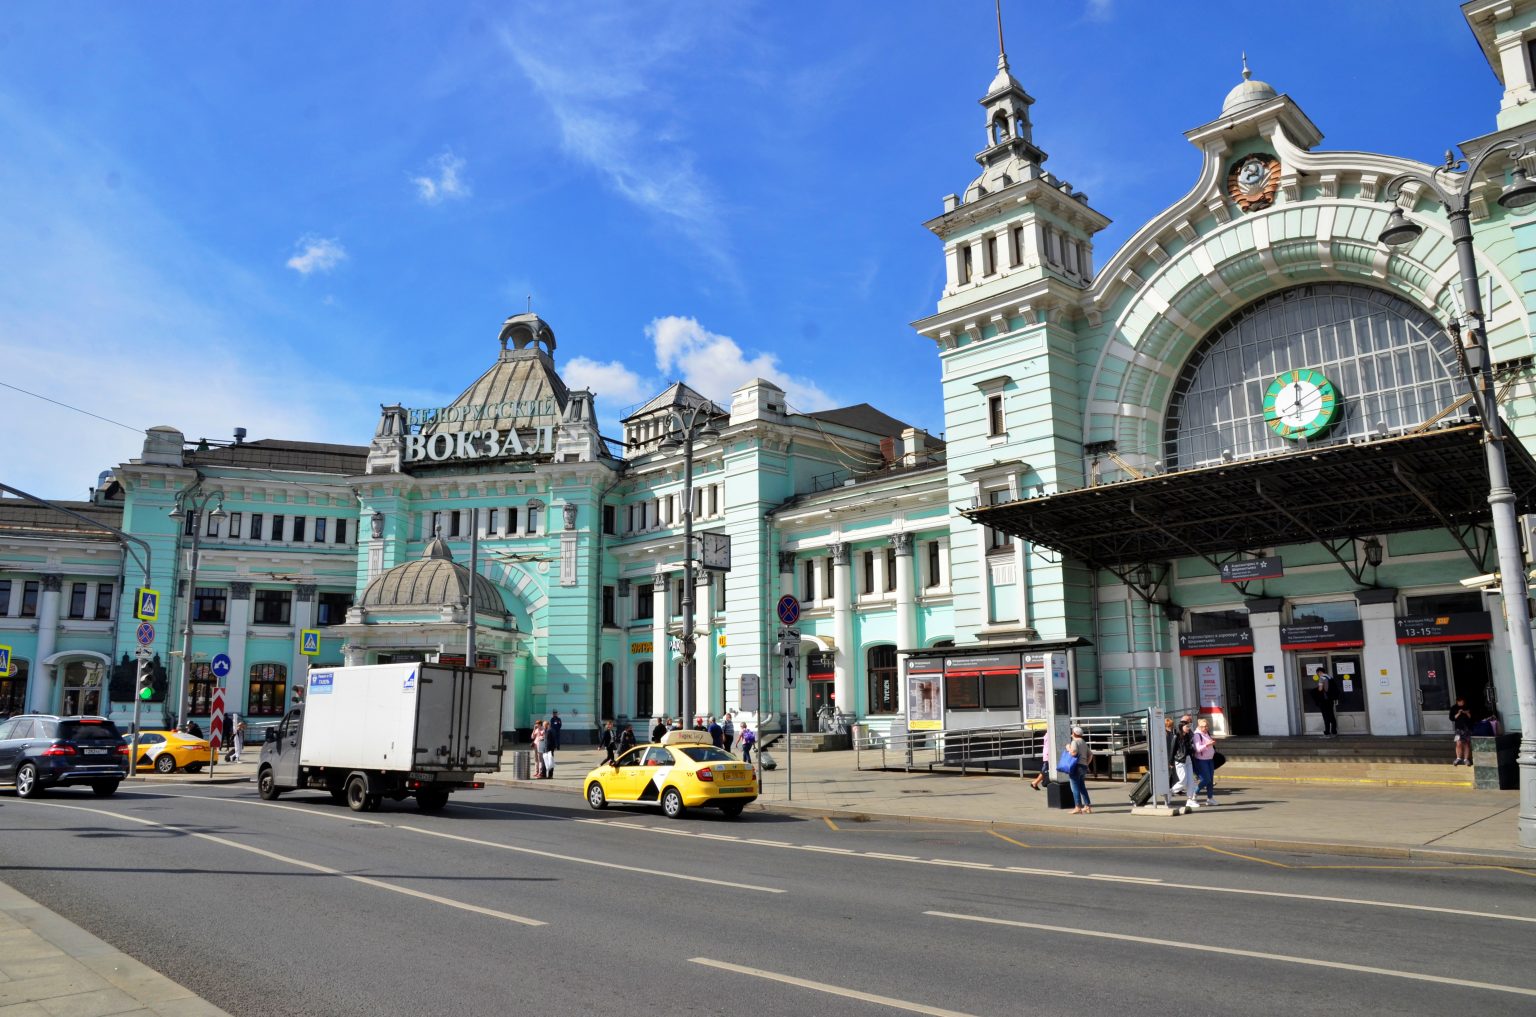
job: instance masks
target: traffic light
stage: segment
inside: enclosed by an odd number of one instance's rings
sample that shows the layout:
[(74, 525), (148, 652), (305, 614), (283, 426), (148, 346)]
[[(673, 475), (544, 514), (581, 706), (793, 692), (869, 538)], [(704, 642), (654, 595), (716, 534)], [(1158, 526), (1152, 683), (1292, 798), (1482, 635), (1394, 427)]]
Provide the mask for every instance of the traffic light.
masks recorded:
[(154, 692), (148, 668), (141, 666), (138, 672), (136, 695), (141, 702), (148, 702), (153, 698)]

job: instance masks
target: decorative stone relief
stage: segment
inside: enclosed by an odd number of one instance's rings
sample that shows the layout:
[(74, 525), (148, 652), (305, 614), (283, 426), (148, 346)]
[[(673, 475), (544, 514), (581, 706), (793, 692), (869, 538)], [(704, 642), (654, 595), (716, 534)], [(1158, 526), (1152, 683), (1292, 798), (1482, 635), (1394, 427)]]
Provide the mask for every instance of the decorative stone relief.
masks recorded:
[(1234, 162), (1231, 167), (1227, 179), (1228, 196), (1244, 212), (1258, 211), (1273, 204), (1281, 182), (1281, 164), (1276, 157), (1266, 154), (1253, 154)]

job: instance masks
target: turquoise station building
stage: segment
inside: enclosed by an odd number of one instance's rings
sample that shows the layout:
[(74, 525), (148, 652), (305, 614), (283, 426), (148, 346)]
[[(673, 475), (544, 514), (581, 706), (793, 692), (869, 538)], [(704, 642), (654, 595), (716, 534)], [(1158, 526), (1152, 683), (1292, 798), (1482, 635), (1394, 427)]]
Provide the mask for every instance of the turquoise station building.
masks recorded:
[[(366, 444), (206, 439), (152, 427), (137, 458), (104, 471), (87, 502), (0, 501), (0, 640), (13, 664), (0, 683), (0, 709), (131, 714), (135, 653), (143, 635), (159, 712), (204, 718), (215, 687), (247, 718), (274, 719), (295, 698), (308, 665), (467, 658), (508, 671), (513, 683), (502, 726), (514, 732), (557, 709), (577, 741), (610, 716), (642, 723), (681, 709), (683, 640), (694, 640), (697, 714), (781, 715), (784, 689), (776, 604), (787, 594), (801, 602), (790, 713), (808, 726), (827, 705), (874, 729), (982, 727), (1038, 718), (1055, 688), (1075, 714), (1115, 715), (1152, 705), (1200, 709), (1223, 735), (1301, 736), (1323, 730), (1312, 686), (1321, 671), (1338, 678), (1340, 733), (1382, 736), (1445, 732), (1454, 697), (1520, 728), (1488, 513), (1483, 438), (1456, 333), (1466, 307), (1445, 213), (1429, 189), (1394, 178), (1435, 169), (1395, 155), (1334, 151), (1295, 99), (1249, 74), (1192, 116), (1190, 174), (1121, 249), (1101, 258), (1093, 239), (1111, 220), (1046, 159), (1050, 115), (1036, 138), (1033, 102), (1001, 52), (976, 114), (980, 153), (953, 153), (958, 188), (926, 223), (947, 276), (935, 313), (915, 323), (914, 341), (931, 343), (944, 407), (943, 440), (866, 404), (801, 415), (763, 378), (709, 397), (676, 383), (625, 418), (622, 446), (598, 435), (592, 394), (562, 382), (553, 327), (532, 313), (510, 317), (460, 398), (444, 407), (385, 406)], [(1471, 199), (1475, 253), (1527, 562), (1536, 491), (1532, 316), (1536, 309), (1536, 215), (1501, 208), (1498, 194), (1536, 161), (1500, 153), (1485, 161)], [(1505, 95), (1498, 109), (1474, 112), (1460, 151), (1468, 157), (1536, 136), (1536, 0), (1485, 0), (1461, 9)], [(683, 632), (687, 512), (707, 566), (695, 575), (693, 633)], [(1424, 231), (1403, 249), (1378, 240), (1396, 206)], [(132, 610), (147, 561), (160, 612), (146, 633)], [(689, 457), (668, 437), (684, 418), (700, 423), (686, 496)]]

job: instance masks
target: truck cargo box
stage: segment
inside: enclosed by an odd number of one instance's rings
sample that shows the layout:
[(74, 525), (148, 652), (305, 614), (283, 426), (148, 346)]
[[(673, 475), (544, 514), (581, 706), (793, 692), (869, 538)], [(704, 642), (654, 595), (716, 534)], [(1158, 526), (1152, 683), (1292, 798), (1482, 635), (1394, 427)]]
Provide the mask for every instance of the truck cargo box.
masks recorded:
[(303, 704), (303, 730), (299, 764), (308, 767), (408, 771), (441, 770), (487, 772), (499, 769), (502, 705), (506, 684), (503, 672), (425, 663), (406, 663), (365, 666), (314, 668), (309, 673)]

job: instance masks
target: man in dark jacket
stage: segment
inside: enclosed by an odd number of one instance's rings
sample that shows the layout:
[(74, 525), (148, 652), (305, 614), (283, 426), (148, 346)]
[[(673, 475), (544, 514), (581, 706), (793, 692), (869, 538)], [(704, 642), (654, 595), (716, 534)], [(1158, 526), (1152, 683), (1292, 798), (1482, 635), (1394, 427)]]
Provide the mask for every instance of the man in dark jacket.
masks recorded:
[(557, 711), (552, 711), (551, 718), (547, 725), (546, 737), (548, 750), (552, 752), (560, 749), (561, 731), (563, 723)]
[(667, 718), (663, 715), (653, 728), (651, 732), (651, 742), (659, 743), (668, 730)]
[(708, 719), (707, 730), (710, 736), (713, 746), (717, 748), (723, 748), (723, 730), (721, 726), (712, 714)]
[(617, 746), (618, 736), (614, 727), (614, 723), (611, 719), (606, 721), (604, 726), (598, 737), (598, 744), (606, 752), (605, 764), (613, 764), (615, 760), (615, 751)]
[(1339, 698), (1335, 680), (1327, 671), (1319, 670), (1315, 675), (1315, 692), (1324, 727), (1323, 737), (1337, 737), (1337, 721), (1334, 703)]

